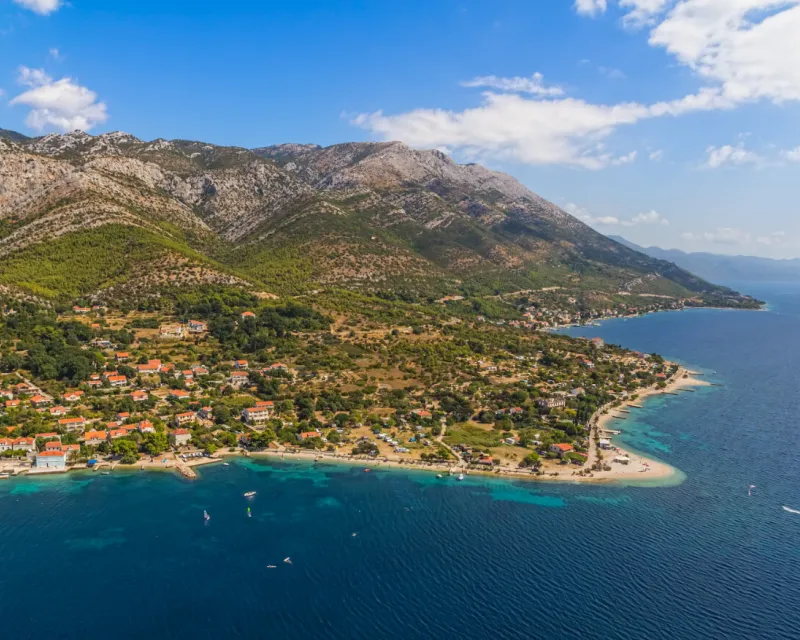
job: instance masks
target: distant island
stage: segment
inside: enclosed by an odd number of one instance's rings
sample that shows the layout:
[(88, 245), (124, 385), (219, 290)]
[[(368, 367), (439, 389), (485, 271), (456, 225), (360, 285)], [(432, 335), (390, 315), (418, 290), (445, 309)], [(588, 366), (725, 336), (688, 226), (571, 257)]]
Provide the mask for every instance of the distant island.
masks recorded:
[(608, 237), (628, 247), (657, 259), (671, 262), (678, 266), (713, 282), (757, 283), (764, 282), (800, 282), (800, 259), (773, 259), (753, 256), (716, 254), (704, 252), (686, 252), (676, 249), (665, 249), (653, 246), (642, 247), (619, 236)]

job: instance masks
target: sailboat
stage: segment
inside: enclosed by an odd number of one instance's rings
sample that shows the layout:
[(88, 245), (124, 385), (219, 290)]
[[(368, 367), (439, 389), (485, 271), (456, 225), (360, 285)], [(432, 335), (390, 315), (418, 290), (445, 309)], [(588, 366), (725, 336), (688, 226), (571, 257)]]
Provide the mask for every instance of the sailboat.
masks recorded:
[(205, 509), (203, 512), (204, 521), (206, 522), (210, 521), (210, 516)]
[(289, 557), (286, 558), (282, 561), (287, 564), (292, 564), (291, 558)]

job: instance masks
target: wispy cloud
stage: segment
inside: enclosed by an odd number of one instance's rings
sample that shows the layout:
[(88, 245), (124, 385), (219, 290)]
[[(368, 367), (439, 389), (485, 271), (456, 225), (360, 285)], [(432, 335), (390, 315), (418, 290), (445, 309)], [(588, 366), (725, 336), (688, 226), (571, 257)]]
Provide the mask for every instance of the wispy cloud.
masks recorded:
[(564, 210), (586, 223), (592, 226), (610, 226), (631, 227), (643, 225), (660, 225), (665, 226), (669, 225), (669, 221), (655, 210), (638, 214), (628, 219), (621, 218), (614, 216), (594, 216), (590, 214), (588, 210), (573, 203), (568, 203), (563, 207)]
[(716, 169), (724, 166), (760, 165), (766, 161), (758, 154), (745, 148), (741, 142), (738, 146), (726, 145), (719, 147), (710, 146), (706, 150), (707, 158), (704, 166), (709, 169)]
[(711, 244), (734, 246), (745, 246), (753, 244), (757, 244), (765, 246), (772, 246), (780, 244), (786, 240), (787, 234), (783, 231), (776, 231), (764, 234), (754, 234), (748, 231), (737, 228), (729, 227), (719, 227), (714, 230), (700, 233), (690, 232), (685, 232), (680, 235), (684, 240), (694, 243), (704, 241)]
[(564, 95), (564, 91), (561, 87), (555, 86), (546, 86), (544, 83), (544, 78), (542, 74), (537, 72), (528, 77), (500, 77), (492, 75), (488, 76), (482, 76), (460, 83), (465, 87), (475, 88), (484, 87), (512, 93), (525, 93), (545, 97), (554, 97)]
[(575, 0), (574, 5), (575, 10), (581, 15), (594, 16), (604, 13), (607, 9), (608, 4), (607, 0)]
[(58, 48), (53, 47), (49, 49), (49, 56), (56, 61), (58, 61), (62, 60), (62, 56), (61, 53)]
[(12, 0), (17, 4), (38, 14), (43, 15), (48, 15), (58, 10), (64, 4), (63, 0)]

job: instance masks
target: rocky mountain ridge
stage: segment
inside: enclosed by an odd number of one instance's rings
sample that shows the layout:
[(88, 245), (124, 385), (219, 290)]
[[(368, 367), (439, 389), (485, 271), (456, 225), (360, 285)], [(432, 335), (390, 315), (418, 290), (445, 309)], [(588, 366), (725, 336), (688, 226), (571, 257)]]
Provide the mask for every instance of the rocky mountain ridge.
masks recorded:
[[(591, 286), (611, 293), (641, 279), (643, 291), (688, 296), (692, 294), (730, 295), (724, 288), (716, 287), (671, 264), (651, 258), (600, 235), (552, 203), (535, 194), (512, 177), (474, 164), (461, 165), (439, 150), (414, 150), (401, 143), (345, 143), (326, 147), (310, 144), (287, 144), (251, 149), (219, 146), (195, 141), (157, 139), (148, 143), (121, 131), (93, 136), (80, 131), (31, 138), (0, 129), (0, 256), (12, 256), (27, 276), (22, 281), (0, 265), (0, 284), (34, 290), (41, 285), (25, 266), (25, 252), (43, 243), (76, 243), (89, 230), (102, 245), (103, 229), (113, 229), (115, 238), (126, 236), (118, 229), (135, 228), (143, 247), (157, 244), (172, 275), (179, 280), (175, 265), (194, 265), (202, 274), (218, 274), (221, 281), (237, 280), (267, 291), (294, 293), (323, 285), (372, 290), (407, 290), (420, 295), (442, 295), (466, 291), (505, 291), (551, 285)], [(80, 288), (89, 293), (112, 285), (96, 276)], [(92, 252), (115, 251), (114, 247), (93, 246)], [(60, 294), (57, 286), (44, 288), (52, 295)]]

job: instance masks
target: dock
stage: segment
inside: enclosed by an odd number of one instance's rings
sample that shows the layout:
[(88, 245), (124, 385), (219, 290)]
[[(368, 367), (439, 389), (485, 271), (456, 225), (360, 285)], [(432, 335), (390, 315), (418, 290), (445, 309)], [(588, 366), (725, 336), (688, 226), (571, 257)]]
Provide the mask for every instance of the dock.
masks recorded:
[(189, 479), (195, 479), (198, 477), (194, 469), (180, 462), (176, 462), (176, 468), (181, 475)]

